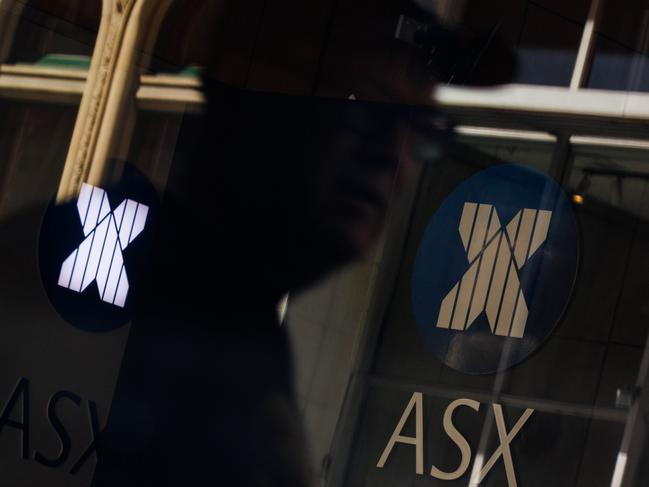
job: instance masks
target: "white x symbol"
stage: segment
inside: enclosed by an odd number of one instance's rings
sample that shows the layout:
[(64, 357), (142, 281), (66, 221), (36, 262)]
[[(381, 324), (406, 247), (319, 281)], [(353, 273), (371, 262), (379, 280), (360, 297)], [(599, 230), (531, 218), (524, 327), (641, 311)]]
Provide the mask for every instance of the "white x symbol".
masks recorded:
[(100, 297), (104, 301), (120, 307), (124, 307), (129, 288), (122, 252), (144, 230), (149, 207), (126, 198), (112, 213), (105, 190), (83, 183), (77, 204), (77, 208), (85, 237), (82, 243), (66, 258), (61, 267), (58, 285), (77, 292), (83, 292), (91, 282), (96, 281)]
[(551, 211), (526, 208), (518, 211), (503, 230), (494, 205), (465, 202), (458, 230), (468, 257), (469, 268), (442, 301), (436, 327), (460, 330), (468, 329), (484, 310), (493, 334), (518, 338), (523, 337), (528, 314), (528, 308), (521, 287), (518, 272), (546, 240), (552, 215)]

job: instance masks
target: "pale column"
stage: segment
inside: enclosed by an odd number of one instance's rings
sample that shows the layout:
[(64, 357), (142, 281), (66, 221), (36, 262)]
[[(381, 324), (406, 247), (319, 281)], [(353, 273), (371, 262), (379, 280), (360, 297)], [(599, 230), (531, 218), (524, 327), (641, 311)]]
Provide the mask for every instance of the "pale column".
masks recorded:
[(165, 14), (172, 0), (103, 0), (101, 22), (90, 68), (57, 196), (59, 202), (76, 197), (83, 182), (98, 186), (102, 184), (109, 169), (107, 162), (109, 158), (121, 156), (126, 152), (131, 131), (123, 129), (133, 125), (134, 100), (139, 78), (137, 70), (137, 64), (143, 50), (150, 50)]

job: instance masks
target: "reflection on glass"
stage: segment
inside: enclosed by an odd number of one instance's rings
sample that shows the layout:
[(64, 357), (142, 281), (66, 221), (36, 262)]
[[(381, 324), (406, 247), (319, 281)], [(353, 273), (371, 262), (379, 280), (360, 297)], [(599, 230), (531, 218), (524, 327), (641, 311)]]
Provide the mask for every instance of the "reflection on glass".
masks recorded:
[(592, 65), (587, 87), (601, 89), (637, 91), (649, 91), (649, 66), (646, 61), (646, 57), (649, 47), (648, 29), (649, 25), (649, 6), (643, 0), (630, 0), (624, 3), (624, 9), (614, 2), (604, 2), (601, 18), (596, 33), (596, 39)]
[(13, 38), (5, 33), (5, 41), (12, 44), (11, 52), (6, 61), (11, 64), (28, 63), (50, 67), (88, 69), (101, 14), (101, 0), (32, 0), (23, 2), (17, 2), (14, 8), (20, 15)]
[(574, 158), (573, 169), (570, 176), (569, 185), (573, 194), (578, 196), (577, 203), (582, 203), (592, 200), (607, 207), (618, 209), (628, 214), (638, 216), (645, 219), (649, 218), (649, 209), (643, 204), (646, 200), (649, 178), (649, 166), (647, 162), (649, 154), (639, 151), (623, 156), (612, 153), (606, 154), (605, 150), (592, 148), (583, 148), (577, 150)]
[[(518, 55), (519, 71), (513, 82), (531, 84), (565, 86), (569, 85), (590, 2), (590, 0), (581, 0), (570, 2), (559, 2), (554, 0), (513, 2), (508, 0), (500, 0), (493, 2), (484, 2), (472, 1), (467, 3), (463, 27), (477, 31), (496, 27), (500, 29), (510, 46), (516, 50)], [(499, 69), (497, 65), (492, 69)]]
[(4, 216), (35, 205), (45, 203), (55, 194), (64, 164), (74, 124), (77, 107), (5, 101), (0, 101), (0, 188), (0, 215)]

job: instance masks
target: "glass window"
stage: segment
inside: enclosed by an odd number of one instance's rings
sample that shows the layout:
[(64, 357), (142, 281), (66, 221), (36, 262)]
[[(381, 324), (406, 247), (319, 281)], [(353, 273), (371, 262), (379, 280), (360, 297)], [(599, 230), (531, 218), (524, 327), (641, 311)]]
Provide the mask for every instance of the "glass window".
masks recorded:
[(101, 0), (77, 0), (71, 1), (31, 0), (24, 2), (13, 40), (11, 52), (8, 59), (8, 63), (28, 63), (51, 67), (88, 69), (101, 15)]
[[(517, 77), (475, 76), (546, 87), (440, 88), (443, 107), (426, 106), (434, 96), (430, 83), (413, 89), (412, 45), (394, 43), (396, 25), (417, 10), (404, 0), (286, 2), (246, 1), (155, 2), (136, 43), (119, 45), (139, 49), (128, 69), (98, 80), (110, 95), (105, 105), (94, 84), (78, 121), (78, 97), (88, 82), (85, 71), (42, 70), (35, 67), (88, 69), (104, 5), (123, 6), (120, 0), (18, 0), (15, 32), (0, 32), (0, 150), (0, 314), (6, 334), (0, 352), (0, 460), (8, 485), (79, 485), (152, 476), (168, 481), (206, 473), (218, 484), (228, 474), (285, 485), (278, 477), (313, 473), (299, 486), (348, 487), (440, 486), (609, 487), (623, 461), (640, 472), (628, 485), (645, 486), (649, 477), (644, 445), (625, 451), (629, 433), (646, 437), (643, 411), (649, 410), (644, 371), (649, 313), (649, 143), (596, 138), (620, 136), (646, 138), (644, 120), (614, 113), (620, 94), (568, 90), (592, 0), (413, 0), (445, 11), (455, 20), (427, 32), (462, 41), (497, 30), (518, 59)], [(603, 0), (587, 88), (646, 90), (649, 9), (639, 0), (625, 8)], [(60, 185), (74, 191), (83, 183), (80, 200), (49, 206)], [(75, 151), (89, 166), (65, 165), (76, 122)], [(509, 51), (486, 68), (505, 74)], [(93, 441), (106, 431), (108, 453), (95, 452)], [(201, 72), (237, 90), (201, 83)], [(431, 51), (420, 57), (426, 75), (433, 73)], [(571, 107), (544, 106), (558, 92)], [(504, 108), (491, 102), (508, 96), (516, 100)], [(214, 88), (207, 112), (200, 95)], [(474, 59), (470, 48), (450, 61)], [(284, 314), (275, 320), (279, 297)]]
[(649, 49), (647, 34), (647, 29), (649, 25), (649, 10), (645, 2), (635, 0), (624, 4), (624, 9), (612, 2), (604, 2), (603, 9), (600, 22), (596, 31), (594, 53), (590, 75), (587, 86), (591, 88), (636, 91), (649, 91), (649, 74), (646, 61), (646, 56)]
[(72, 134), (78, 107), (48, 104), (25, 103), (2, 100), (0, 104), (0, 160), (0, 214), (4, 216), (11, 215), (21, 210), (27, 210), (37, 205), (46, 205), (56, 192), (62, 172)]
[(194, 147), (200, 134), (201, 122), (201, 115), (196, 115), (177, 113), (159, 113), (139, 110), (130, 148), (128, 160), (143, 173), (154, 186), (162, 197), (168, 181), (172, 164), (182, 167), (188, 164)]
[[(592, 148), (582, 148), (575, 154), (570, 179), (570, 188), (583, 201), (577, 208), (582, 227), (584, 244), (582, 261), (583, 285), (577, 290), (581, 298), (576, 299), (564, 330), (581, 336), (615, 343), (634, 354), (632, 348), (636, 347), (638, 356), (645, 344), (647, 307), (642, 289), (646, 286), (649, 263), (643, 250), (647, 244), (646, 221), (649, 214), (649, 169), (646, 152), (638, 151), (625, 154)], [(626, 383), (633, 384), (637, 370), (629, 368), (624, 371)]]
[[(423, 234), (444, 200), (479, 169), (498, 162), (490, 157), (550, 171), (553, 144), (530, 145), (492, 140), (473, 142), (472, 150), (429, 168), (423, 177), (390, 305), (377, 335), (376, 348), (367, 358), (371, 363), (357, 420), (347, 432), (352, 438), (344, 485), (386, 486), (401, 483), (441, 485), (465, 485), (483, 478), (480, 485), (508, 485), (508, 476), (513, 470), (519, 485), (610, 486), (628, 418), (625, 400), (636, 382), (646, 339), (646, 293), (649, 268), (646, 215), (649, 205), (647, 151), (578, 146), (574, 150), (565, 191), (572, 196), (580, 237), (579, 269), (573, 295), (559, 325), (535, 353), (521, 363), (495, 374), (465, 374), (440, 362), (425, 344), (413, 315), (414, 266)], [(499, 429), (504, 423), (509, 431), (522, 417), (524, 425), (511, 445), (511, 464), (497, 456), (494, 464), (488, 461), (504, 440)], [(424, 472), (417, 472), (416, 445), (397, 442), (397, 448), (390, 449), (392, 432), (398, 432), (405, 437), (422, 439)], [(475, 401), (469, 408), (466, 401), (449, 413), (449, 407), (461, 397)], [(441, 480), (440, 474), (459, 471), (463, 474)], [(464, 451), (456, 433), (458, 429), (468, 448)], [(421, 411), (421, 431), (417, 427), (416, 409)], [(471, 468), (460, 462), (471, 457)], [(496, 418), (502, 414), (503, 422), (498, 427)], [(523, 418), (533, 409), (528, 421)]]
[(590, 0), (580, 0), (575, 2), (539, 1), (525, 1), (501, 0), (497, 2), (468, 1), (463, 25), (477, 33), (488, 31), (496, 27), (500, 29), (507, 42), (518, 53), (518, 73), (513, 82), (520, 83), (565, 86), (569, 85), (590, 3)]
[[(518, 50), (519, 58), (519, 73), (516, 82), (533, 84), (567, 86), (570, 82), (583, 30), (585, 15), (577, 20), (562, 15), (559, 11), (549, 8), (545, 8), (532, 2), (528, 2), (524, 27), (521, 34)], [(548, 29), (546, 25), (552, 25), (552, 29)], [(588, 3), (581, 1), (582, 6)]]
[(647, 208), (643, 205), (649, 176), (649, 166), (647, 162), (648, 152), (639, 150), (622, 152), (600, 147), (581, 146), (576, 148), (571, 172), (570, 187), (585, 200), (592, 200), (593, 204), (603, 204), (615, 209), (637, 217), (648, 218)]
[[(494, 158), (494, 161), (498, 161), (502, 163), (523, 164), (545, 172), (549, 171), (552, 158), (552, 153), (555, 146), (551, 136), (547, 135), (547, 140), (517, 140), (504, 136), (497, 137), (486, 135), (479, 137), (460, 134), (457, 138), (458, 142), (462, 143), (466, 149), (471, 148), (477, 151), (475, 159), (479, 159), (479, 154), (484, 153)], [(524, 131), (519, 134), (524, 138)]]
[(148, 68), (148, 72), (162, 74), (179, 74), (189, 76), (197, 76), (199, 67), (210, 66), (210, 71), (213, 76), (227, 83), (240, 86), (244, 84), (249, 71), (257, 24), (250, 20), (261, 15), (262, 2), (254, 2), (248, 4), (229, 2), (212, 2), (208, 1), (190, 9), (184, 2), (174, 2), (167, 13), (161, 27), (154, 50), (151, 64)]

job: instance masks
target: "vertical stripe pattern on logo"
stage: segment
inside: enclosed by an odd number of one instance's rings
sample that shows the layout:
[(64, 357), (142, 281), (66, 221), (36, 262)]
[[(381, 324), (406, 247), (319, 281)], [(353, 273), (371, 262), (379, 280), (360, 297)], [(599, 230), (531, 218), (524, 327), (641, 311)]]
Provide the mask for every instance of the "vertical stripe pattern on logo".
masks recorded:
[(458, 229), (470, 266), (441, 302), (436, 327), (465, 330), (485, 311), (491, 331), (497, 335), (521, 338), (524, 334), (528, 311), (518, 272), (536, 252), (547, 238), (552, 215), (551, 211), (525, 208), (517, 212), (508, 224), (503, 228), (493, 205), (468, 202), (464, 205)]
[(145, 228), (149, 207), (129, 199), (123, 201), (114, 212), (111, 212), (108, 198), (104, 190), (83, 183), (77, 205), (77, 209), (86, 238), (81, 243), (64, 261), (59, 274), (58, 285), (77, 292), (83, 292), (92, 282), (96, 282), (101, 300), (124, 308), (129, 288), (122, 252)]

